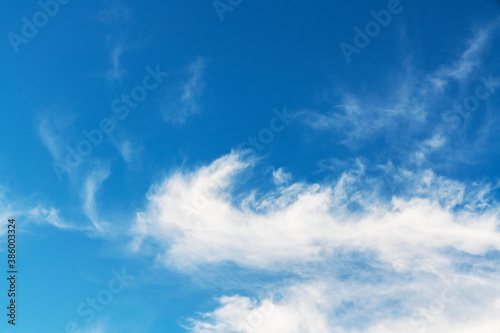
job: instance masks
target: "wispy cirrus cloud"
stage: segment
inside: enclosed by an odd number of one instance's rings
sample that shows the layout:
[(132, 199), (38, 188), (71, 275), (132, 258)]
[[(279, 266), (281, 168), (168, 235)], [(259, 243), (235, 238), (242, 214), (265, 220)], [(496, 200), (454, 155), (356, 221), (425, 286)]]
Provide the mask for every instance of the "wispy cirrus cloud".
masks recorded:
[(83, 209), (86, 215), (91, 222), (97, 232), (104, 232), (108, 227), (107, 223), (101, 220), (98, 213), (96, 205), (96, 200), (95, 198), (97, 193), (106, 179), (110, 176), (109, 166), (105, 165), (98, 165), (95, 169), (91, 171), (90, 175), (85, 180), (82, 190), (81, 195), (83, 203)]
[[(398, 70), (401, 74), (389, 77), (376, 89), (361, 93), (356, 93), (343, 89), (338, 89), (334, 95), (327, 94), (327, 101), (331, 106), (325, 110), (307, 109), (301, 112), (306, 124), (315, 131), (322, 133), (330, 131), (338, 138), (338, 142), (350, 148), (358, 148), (366, 145), (370, 140), (385, 139), (398, 140), (412, 148), (411, 141), (416, 141), (414, 137), (421, 137), (424, 133), (430, 137), (440, 135), (442, 140), (447, 140), (446, 132), (452, 125), (443, 122), (442, 115), (457, 102), (456, 91), (448, 90), (450, 83), (457, 83), (462, 86), (468, 86), (472, 81), (477, 79), (478, 71), (483, 63), (483, 59), (488, 52), (491, 41), (497, 34), (500, 23), (500, 17), (495, 20), (480, 26), (465, 44), (465, 49), (457, 55), (455, 60), (448, 61), (435, 70), (425, 70), (418, 68), (412, 68), (412, 64), (406, 64)], [(492, 79), (490, 90), (497, 84), (496, 80)]]
[(173, 123), (182, 124), (189, 118), (201, 112), (202, 110), (199, 100), (203, 92), (205, 84), (204, 77), (204, 73), (207, 62), (207, 58), (199, 57), (194, 62), (189, 65), (185, 71), (186, 79), (182, 80), (176, 87), (170, 87), (165, 100), (161, 106), (161, 111), (165, 120)]
[(339, 137), (341, 143), (351, 148), (355, 148), (366, 143), (366, 141), (383, 135), (390, 131), (398, 129), (402, 132), (410, 133), (413, 128), (417, 128), (425, 124), (427, 117), (427, 112), (424, 101), (419, 101), (412, 96), (408, 96), (407, 86), (398, 91), (391, 92), (394, 98), (390, 98), (391, 102), (384, 105), (379, 103), (372, 102), (370, 98), (360, 98), (354, 95), (347, 93), (342, 93), (342, 102), (336, 105), (329, 111), (324, 113), (313, 110), (301, 111), (299, 114), (304, 117), (305, 123), (313, 129), (321, 132), (333, 130)]
[(44, 144), (54, 160), (63, 160), (65, 152), (63, 143), (69, 129), (76, 119), (76, 115), (69, 112), (44, 111), (38, 113), (36, 117), (36, 126), (42, 143)]
[(490, 40), (499, 27), (500, 21), (500, 16), (496, 20), (486, 25), (479, 28), (471, 39), (468, 41), (466, 49), (459, 55), (457, 60), (453, 61), (451, 65), (444, 65), (429, 76), (429, 80), (433, 83), (435, 87), (441, 88), (449, 83), (450, 80), (455, 80), (462, 83), (470, 79), (471, 75), (481, 66), (483, 54), (491, 44)]
[(43, 220), (44, 222), (61, 229), (85, 230), (88, 228), (74, 226), (68, 223), (61, 218), (59, 210), (52, 207), (48, 208), (39, 205), (35, 207), (28, 210), (26, 215), (30, 217), (37, 224), (41, 224)]
[(109, 56), (111, 64), (111, 68), (106, 72), (106, 79), (111, 82), (121, 82), (127, 73), (127, 70), (123, 69), (121, 62), (121, 57), (123, 54), (125, 48), (123, 42), (120, 41), (116, 42), (116, 40), (111, 48), (110, 46), (110, 51)]
[(284, 171), (283, 168), (278, 168), (277, 170), (273, 170), (273, 174), (272, 172), (273, 177), (273, 181), (275, 185), (282, 185), (286, 184), (290, 182), (292, 178), (292, 176), (291, 174)]
[(132, 12), (129, 6), (122, 2), (117, 0), (109, 0), (104, 3), (102, 9), (97, 15), (97, 20), (105, 26), (108, 32), (106, 36), (106, 42), (109, 56), (110, 68), (104, 73), (106, 80), (112, 83), (120, 83), (127, 74), (129, 72), (123, 67), (122, 58), (124, 53), (129, 47), (124, 37), (122, 30), (123, 26), (129, 22)]
[[(79, 226), (67, 221), (60, 216), (60, 211), (52, 206), (32, 199), (13, 199), (11, 193), (7, 188), (0, 185), (0, 219), (6, 221), (9, 219), (24, 219), (25, 221), (24, 225), (28, 226), (49, 225), (60, 229), (71, 230), (78, 230), (82, 231), (87, 230), (83, 227)], [(4, 233), (8, 229), (4, 228), (0, 233)]]
[(126, 5), (122, 2), (117, 0), (110, 0), (105, 3), (103, 9), (99, 12), (98, 16), (98, 20), (102, 23), (109, 25), (122, 24), (126, 22), (130, 19), (131, 13), (131, 9)]

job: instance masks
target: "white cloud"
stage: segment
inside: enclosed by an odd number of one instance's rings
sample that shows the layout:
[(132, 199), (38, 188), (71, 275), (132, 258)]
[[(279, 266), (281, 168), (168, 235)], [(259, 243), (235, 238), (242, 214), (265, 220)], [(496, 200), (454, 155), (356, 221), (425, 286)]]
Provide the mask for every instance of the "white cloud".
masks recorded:
[(490, 38), (497, 28), (500, 21), (500, 17), (491, 23), (479, 29), (467, 44), (467, 48), (460, 55), (458, 59), (450, 65), (445, 65), (430, 76), (430, 81), (437, 87), (441, 88), (448, 84), (450, 79), (456, 80), (460, 82), (464, 82), (468, 80), (475, 70), (477, 70), (481, 64), (484, 53), (489, 45)]
[[(268, 268), (284, 260), (307, 260), (317, 249), (317, 241), (323, 240), (332, 246), (374, 251), (385, 261), (392, 263), (397, 269), (406, 269), (419, 263), (427, 264), (428, 253), (448, 248), (472, 254), (482, 254), (492, 249), (500, 249), (500, 235), (496, 230), (498, 223), (494, 214), (477, 214), (469, 211), (458, 213), (452, 211), (452, 207), (465, 202), (463, 185), (435, 175), (430, 171), (415, 175), (402, 173), (400, 180), (413, 192), (411, 198), (394, 198), (389, 202), (378, 201), (376, 189), (360, 191), (366, 180), (352, 173), (344, 173), (337, 183), (320, 185), (316, 184), (295, 183), (260, 196), (250, 195), (239, 200), (231, 195), (232, 179), (250, 164), (234, 153), (223, 157), (209, 166), (189, 174), (175, 173), (161, 184), (152, 188), (148, 196), (149, 204), (146, 211), (138, 213), (136, 229), (144, 237), (150, 237), (165, 246), (165, 260), (180, 266), (187, 266), (210, 262), (233, 261), (243, 266)], [(347, 207), (355, 202), (362, 208), (363, 214), (351, 214)], [(403, 252), (397, 250), (405, 244), (410, 247)]]
[(199, 103), (199, 98), (203, 92), (205, 83), (204, 82), (203, 76), (207, 60), (201, 57), (200, 57), (188, 66), (186, 73), (187, 75), (187, 79), (178, 85), (179, 87), (169, 89), (166, 100), (161, 107), (164, 119), (171, 122), (181, 124), (185, 122), (188, 118), (201, 112), (201, 107)]
[(124, 161), (128, 163), (130, 163), (132, 160), (133, 151), (131, 142), (129, 140), (125, 140), (127, 141), (122, 142), (119, 147), (120, 154), (121, 154)]
[[(209, 267), (216, 270), (229, 261), (244, 270), (296, 276), (291, 279), (270, 279), (267, 283), (245, 289), (250, 296), (227, 295), (219, 299), (220, 307), (191, 320), (187, 327), (194, 333), (229, 332), (398, 332), (476, 332), (478, 327), (487, 333), (499, 327), (493, 308), (498, 306), (500, 298), (498, 255), (500, 251), (500, 233), (499, 206), (489, 193), (499, 185), (460, 182), (439, 175), (433, 170), (424, 168), (432, 157), (446, 150), (451, 138), (440, 127), (427, 129), (437, 95), (432, 86), (438, 81), (420, 83), (410, 77), (394, 84), (386, 103), (380, 103), (381, 96), (357, 97), (343, 92), (341, 102), (328, 114), (311, 111), (303, 112), (306, 122), (316, 130), (338, 130), (343, 144), (353, 146), (390, 134), (398, 144), (396, 149), (407, 160), (398, 167), (389, 161), (378, 168), (382, 176), (372, 176), (372, 169), (358, 160), (341, 161), (337, 159), (324, 160), (320, 168), (337, 172), (338, 179), (314, 184), (292, 181), (292, 177), (281, 169), (273, 171), (274, 189), (263, 191), (246, 188), (236, 180), (256, 161), (249, 161), (234, 152), (196, 170), (175, 172), (150, 189), (146, 208), (138, 213), (134, 229), (134, 250), (140, 250), (142, 242), (159, 246), (158, 260), (161, 264), (194, 274)], [(434, 79), (466, 81), (478, 66), (495, 23), (479, 32), (459, 60), (435, 72)], [(250, 317), (260, 314), (266, 317), (257, 325), (248, 327)], [(261, 312), (263, 305), (274, 312), (267, 317)], [(221, 268), (220, 277), (228, 273)], [(398, 147), (406, 139), (406, 146)]]
[[(392, 101), (384, 105), (376, 103), (377, 99), (365, 96), (361, 99), (353, 95), (343, 92), (340, 93), (341, 97), (341, 103), (335, 104), (333, 110), (327, 113), (322, 113), (311, 110), (299, 112), (305, 117), (305, 123), (315, 130), (324, 131), (330, 131), (332, 130), (340, 136), (341, 143), (351, 147), (355, 147), (364, 142), (371, 140), (375, 137), (385, 135), (389, 132), (393, 133), (400, 132), (404, 134), (411, 133), (412, 128), (417, 128), (426, 122), (427, 114), (424, 100), (411, 95), (409, 91), (413, 90), (407, 86), (411, 83), (406, 82), (390, 92), (391, 96), (386, 99)], [(411, 81), (408, 77), (406, 81)]]
[(61, 229), (71, 229), (84, 230), (86, 229), (78, 227), (65, 223), (59, 215), (59, 210), (52, 207), (50, 208), (46, 208), (40, 205), (37, 206), (28, 210), (26, 215), (30, 217), (37, 224), (41, 224), (42, 221), (49, 224)]
[[(416, 174), (404, 169), (387, 169), (404, 188), (400, 196), (384, 201), (379, 180), (367, 176), (362, 165), (350, 172), (345, 172), (336, 182), (320, 184), (295, 183), (263, 193), (252, 191), (246, 195), (238, 194), (236, 177), (253, 164), (237, 153), (232, 153), (192, 172), (176, 172), (151, 188), (146, 209), (138, 213), (133, 233), (138, 236), (134, 249), (139, 250), (143, 241), (159, 245), (161, 252), (157, 255), (161, 263), (185, 271), (196, 271), (197, 267), (233, 262), (243, 268), (286, 273), (296, 272), (296, 267), (313, 263), (322, 267), (304, 281), (269, 281), (269, 288), (280, 289), (286, 301), (273, 301), (273, 295), (259, 295), (259, 304), (272, 301), (277, 313), (254, 332), (280, 332), (278, 326), (285, 332), (354, 332), (348, 328), (357, 326), (360, 332), (371, 332), (384, 327), (399, 333), (395, 327), (411, 328), (410, 319), (421, 307), (425, 308), (440, 294), (445, 277), (464, 281), (465, 296), (440, 314), (446, 321), (470, 320), (453, 312), (457, 309), (470, 311), (484, 309), (496, 298), (500, 298), (500, 285), (495, 277), (498, 271), (494, 261), (484, 256), (500, 250), (498, 206), (491, 202), (486, 206), (481, 203), (489, 187), (463, 184), (436, 175), (430, 170)], [(259, 305), (244, 297), (233, 296), (222, 299), (220, 308), (200, 319), (193, 319), (192, 332), (230, 332)], [(345, 270), (353, 276), (346, 281), (337, 275), (344, 271), (339, 262), (352, 262), (351, 258), (344, 259), (330, 253), (357, 253), (361, 265)], [(352, 304), (354, 313), (363, 316), (358, 323), (355, 317), (336, 313), (347, 305)], [(470, 304), (468, 297), (476, 297), (477, 304)], [(428, 144), (433, 148), (439, 140), (431, 140)], [(297, 290), (308, 289), (298, 297)], [(469, 270), (460, 269), (464, 266), (472, 265)], [(365, 313), (374, 313), (373, 317), (367, 318)], [(307, 298), (306, 294), (321, 295)], [(386, 306), (392, 302), (398, 306)]]
[(285, 298), (281, 303), (276, 304), (270, 299), (264, 299), (259, 305), (255, 300), (240, 296), (224, 297), (219, 299), (221, 306), (213, 312), (205, 314), (203, 319), (192, 320), (191, 325), (186, 325), (190, 332), (197, 333), (239, 332), (280, 333), (330, 333), (328, 321), (325, 317), (322, 308), (329, 306), (330, 297), (326, 286), (310, 285), (298, 285), (290, 288)]
[[(488, 47), (500, 23), (500, 17), (494, 21), (481, 27), (468, 43), (464, 51), (457, 56), (457, 60), (443, 65), (438, 69), (429, 74), (421, 72), (406, 65), (398, 69), (402, 74), (389, 75), (382, 85), (375, 91), (364, 92), (355, 94), (337, 88), (335, 96), (326, 95), (325, 101), (331, 105), (331, 109), (326, 111), (308, 110), (301, 112), (307, 125), (318, 132), (330, 132), (341, 143), (353, 149), (377, 140), (398, 141), (398, 145), (384, 147), (400, 153), (407, 145), (412, 146), (412, 141), (426, 133), (435, 139), (439, 138), (441, 143), (448, 139), (445, 134), (452, 124), (441, 124), (442, 116), (447, 109), (452, 110), (456, 96), (450, 96), (442, 89), (451, 81), (459, 82), (463, 88), (474, 79), (473, 75), (477, 74)], [(413, 163), (418, 164), (425, 162), (430, 149), (426, 151), (417, 151), (412, 158)], [(453, 156), (454, 152), (446, 155), (458, 159), (462, 156)], [(435, 119), (437, 114), (439, 119), (437, 123), (430, 122)], [(490, 129), (480, 133), (491, 133)], [(450, 105), (443, 105), (443, 100)], [(439, 147), (427, 147), (435, 149)]]
[(82, 329), (84, 330), (78, 330), (81, 331), (83, 333), (108, 333), (116, 331), (108, 328), (108, 325), (104, 324), (102, 320), (95, 324), (94, 324), (87, 328)]
[(106, 72), (106, 79), (112, 82), (116, 81), (120, 82), (124, 78), (128, 71), (122, 68), (120, 59), (124, 51), (124, 43), (120, 42), (111, 47), (109, 56), (111, 64), (111, 68)]
[(284, 171), (283, 168), (279, 168), (278, 170), (273, 170), (273, 180), (275, 184), (276, 185), (280, 185), (288, 183), (292, 178), (292, 176), (291, 174)]
[[(110, 33), (106, 36), (106, 40), (109, 51), (109, 59), (111, 66), (106, 72), (105, 75), (106, 79), (111, 82), (118, 82), (120, 83), (127, 73), (127, 70), (123, 68), (121, 59), (125, 50), (127, 49), (127, 45), (125, 44), (123, 36), (119, 33)], [(130, 20), (131, 12), (130, 8), (122, 2), (117, 0), (108, 0), (97, 16), (97, 18), (100, 22), (105, 24), (110, 31), (113, 31), (113, 26), (121, 27)]]
[(53, 135), (49, 123), (47, 119), (41, 118), (39, 126), (39, 134), (44, 144), (47, 148), (53, 158), (58, 159), (61, 157), (61, 148), (59, 144), (57, 139)]
[(120, 24), (127, 22), (130, 18), (131, 11), (130, 8), (120, 1), (116, 0), (107, 1), (106, 7), (102, 9), (98, 15), (99, 21), (107, 25)]
[[(453, 304), (454, 307), (462, 307), (461, 317), (448, 317), (444, 315), (433, 316), (431, 309), (427, 309), (426, 315), (428, 319), (423, 315), (413, 321), (403, 320), (396, 320), (373, 327), (370, 332), (379, 333), (407, 332), (410, 333), (440, 333), (444, 332), (463, 333), (473, 333), (478, 332), (493, 333), (497, 333), (500, 327), (500, 319), (498, 318), (499, 304), (500, 299), (486, 304), (478, 309), (474, 309), (474, 306), (470, 304)], [(438, 312), (441, 307), (439, 301), (435, 302), (434, 312)], [(471, 316), (466, 312), (473, 310), (475, 316)], [(498, 284), (495, 289), (496, 294), (498, 291)], [(489, 281), (490, 285), (493, 282)]]
[(142, 149), (141, 144), (134, 141), (130, 139), (126, 139), (124, 133), (117, 135), (119, 137), (114, 136), (110, 137), (111, 143), (115, 146), (124, 162), (125, 162), (128, 168), (134, 168), (140, 165), (141, 161), (140, 156)]
[(99, 166), (92, 171), (85, 181), (84, 184), (81, 195), (83, 202), (83, 209), (87, 217), (88, 217), (92, 224), (98, 232), (104, 232), (108, 226), (106, 222), (102, 221), (98, 214), (95, 199), (96, 194), (99, 190), (104, 182), (110, 175), (110, 171), (108, 166)]
[[(12, 199), (9, 191), (4, 187), (0, 185), (0, 219), (5, 222), (9, 219), (23, 220), (23, 225), (50, 225), (60, 229), (85, 230), (85, 229), (72, 224), (61, 218), (57, 209), (40, 203), (34, 203), (30, 200)], [(0, 233), (2, 234), (6, 232), (7, 228), (1, 228)]]
[(60, 161), (64, 160), (65, 153), (62, 142), (64, 142), (65, 133), (71, 126), (74, 122), (76, 118), (75, 114), (64, 112), (65, 113), (54, 111), (45, 111), (37, 114), (36, 121), (37, 119), (38, 133), (42, 142), (48, 150), (54, 160)]
[[(463, 333), (488, 332), (498, 332), (498, 317), (500, 285), (497, 279), (488, 278), (463, 278), (458, 286), (437, 275), (427, 276), (423, 275), (413, 276), (408, 279), (388, 279), (372, 273), (370, 281), (340, 280), (323, 276), (319, 279), (279, 286), (270, 295), (262, 297), (259, 301), (238, 295), (219, 298), (220, 306), (215, 310), (192, 319), (185, 327), (194, 333), (231, 332), (278, 333), (314, 333), (318, 332), (335, 333), (367, 332), (372, 333), (424, 333), (459, 332)], [(280, 298), (276, 299), (276, 294), (280, 294)]]

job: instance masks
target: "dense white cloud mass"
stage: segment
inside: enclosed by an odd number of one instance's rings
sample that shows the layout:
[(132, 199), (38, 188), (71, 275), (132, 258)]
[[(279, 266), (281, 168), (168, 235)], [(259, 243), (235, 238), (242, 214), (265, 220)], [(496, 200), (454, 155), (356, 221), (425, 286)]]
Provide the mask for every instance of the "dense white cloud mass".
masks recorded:
[[(273, 291), (260, 296), (259, 305), (247, 298), (238, 296), (222, 298), (220, 308), (193, 322), (191, 327), (193, 332), (236, 332), (241, 321), (264, 304), (272, 304), (273, 312), (261, 324), (241, 332), (363, 332), (417, 332), (425, 324), (427, 332), (438, 332), (443, 327), (449, 332), (470, 327), (480, 320), (486, 331), (495, 325), (495, 316), (488, 317), (489, 309), (500, 300), (500, 288), (497, 257), (500, 246), (498, 206), (486, 199), (489, 186), (468, 185), (437, 176), (431, 170), (416, 174), (389, 164), (383, 167), (403, 189), (398, 197), (383, 199), (383, 183), (367, 175), (363, 166), (345, 173), (335, 182), (320, 184), (294, 183), (274, 188), (265, 193), (236, 189), (237, 179), (255, 162), (235, 151), (196, 171), (173, 173), (160, 184), (151, 188), (146, 209), (138, 214), (134, 230), (138, 237), (134, 244), (137, 250), (146, 239), (160, 246), (163, 252), (158, 256), (164, 264), (191, 272), (201, 265), (232, 262), (244, 268), (286, 273), (297, 272), (296, 268), (309, 264), (313, 274), (300, 274), (300, 280), (270, 282), (270, 289), (278, 290), (282, 297), (277, 301)], [(346, 270), (340, 263), (353, 263), (352, 255), (356, 255), (357, 265)], [(428, 318), (418, 312), (432, 306)], [(351, 255), (345, 259), (340, 253)]]
[[(194, 320), (190, 326), (192, 331), (197, 333), (228, 332), (290, 333), (309, 333), (318, 332), (322, 333), (373, 332), (377, 333), (458, 332), (464, 333), (483, 332), (498, 332), (499, 322), (497, 314), (499, 309), (499, 299), (478, 306), (463, 300), (459, 290), (446, 287), (442, 282), (437, 281), (443, 291), (428, 296), (428, 303), (422, 302), (417, 293), (409, 293), (407, 289), (388, 286), (371, 286), (327, 284), (319, 284), (296, 285), (288, 288), (285, 299), (274, 305), (270, 299), (265, 299), (259, 304), (245, 297), (224, 297), (220, 299), (221, 307), (211, 313), (205, 314), (201, 320)], [(414, 309), (409, 308), (409, 304), (399, 303), (402, 313), (414, 310), (410, 315), (399, 318), (389, 318), (399, 310), (385, 309), (393, 297), (399, 300), (400, 296), (412, 297)], [(367, 317), (366, 313), (370, 313), (375, 323), (358, 328), (347, 328), (343, 324), (348, 321), (356, 323), (363, 322)], [(351, 305), (356, 303), (362, 304), (362, 307)], [(342, 311), (341, 308), (347, 306), (348, 310)], [(472, 286), (467, 286), (470, 291)]]
[(280, 304), (275, 304), (269, 299), (265, 299), (259, 304), (249, 298), (237, 296), (231, 297), (224, 297), (220, 298), (221, 307), (206, 316), (205, 321), (193, 321), (192, 331), (198, 333), (233, 332), (252, 332), (256, 329), (262, 333), (283, 332), (295, 333), (304, 332), (330, 333), (329, 326), (321, 308), (329, 307), (330, 296), (325, 286), (301, 285), (290, 288), (287, 298)]

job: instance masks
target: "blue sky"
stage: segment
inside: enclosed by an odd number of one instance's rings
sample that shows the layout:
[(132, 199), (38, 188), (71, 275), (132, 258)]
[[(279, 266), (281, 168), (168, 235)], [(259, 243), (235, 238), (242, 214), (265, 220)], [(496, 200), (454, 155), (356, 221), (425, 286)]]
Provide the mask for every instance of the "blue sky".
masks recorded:
[(18, 290), (16, 328), (2, 320), (0, 332), (45, 333), (184, 332), (199, 333), (226, 332), (290, 333), (399, 332), (497, 332), (500, 328), (500, 205), (500, 149), (500, 2), (491, 0), (447, 2), (443, 1), (266, 1), (231, 0), (190, 2), (41, 0), (2, 4), (0, 120), (0, 216), (4, 224), (0, 231), (0, 255), (7, 257), (7, 218), (17, 219)]

